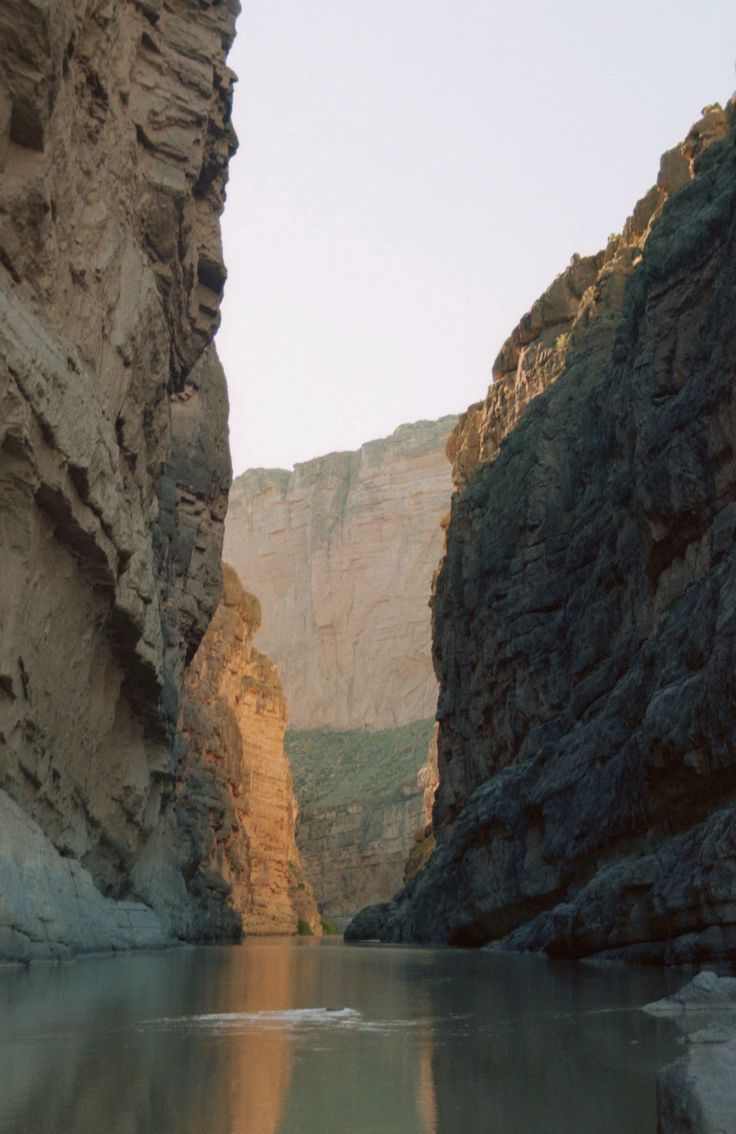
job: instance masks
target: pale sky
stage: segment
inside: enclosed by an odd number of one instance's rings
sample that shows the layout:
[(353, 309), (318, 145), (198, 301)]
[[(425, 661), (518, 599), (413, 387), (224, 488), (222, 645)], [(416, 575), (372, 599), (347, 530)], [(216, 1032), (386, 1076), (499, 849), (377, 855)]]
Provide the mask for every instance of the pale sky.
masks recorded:
[(231, 444), (235, 474), (253, 466), (285, 466), (386, 435), (402, 422), (459, 412), (484, 396), (497, 350), (519, 319), (575, 252), (594, 252), (621, 226), (633, 206), (656, 178), (660, 153), (682, 139), (707, 103), (727, 100), (736, 85), (736, 3), (732, 0), (555, 0), (245, 0), (229, 62), (239, 76), (233, 115), (241, 146), (232, 163), (222, 235), (229, 274), (217, 343), (229, 383)]

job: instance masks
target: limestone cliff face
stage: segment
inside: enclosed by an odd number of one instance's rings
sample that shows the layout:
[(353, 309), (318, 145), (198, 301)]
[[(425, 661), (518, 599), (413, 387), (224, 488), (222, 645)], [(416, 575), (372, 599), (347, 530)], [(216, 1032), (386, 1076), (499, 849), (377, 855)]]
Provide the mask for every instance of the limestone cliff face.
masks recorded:
[[(75, 862), (106, 898), (139, 898), (155, 908), (162, 934), (195, 932), (186, 884), (188, 846), (170, 805), (176, 774), (178, 700), (183, 674), (218, 602), (223, 521), (230, 478), (225, 381), (211, 343), (224, 279), (218, 221), (234, 137), (229, 123), (232, 75), (223, 62), (234, 30), (237, 0), (128, 0), (6, 0), (0, 12), (0, 565), (0, 787), (33, 825), (36, 854), (66, 878)], [(33, 955), (84, 944), (83, 936), (53, 918), (40, 923), (14, 899), (26, 889), (20, 862), (0, 915)]]
[(226, 525), (225, 554), (247, 586), (257, 592), (264, 610), (263, 647), (279, 666), (288, 700), (291, 727), (303, 729), (326, 725), (336, 728), (387, 728), (434, 715), (437, 688), (431, 662), (428, 590), (441, 550), (440, 520), (447, 510), (452, 483), (443, 447), (454, 418), (399, 427), (391, 437), (364, 445), (358, 452), (335, 453), (296, 466), (291, 474), (281, 470), (251, 470), (234, 481)]
[(276, 667), (252, 645), (252, 636), (260, 625), (259, 601), (244, 591), (233, 569), (225, 565), (223, 598), (187, 673), (180, 724), (188, 746), (177, 791), (182, 825), (190, 832), (196, 850), (197, 868), (190, 885), (204, 911), (202, 935), (219, 938), (247, 933), (296, 933), (300, 919), (308, 923), (313, 932), (320, 932), (320, 921), (311, 888), (304, 882), (295, 837), (297, 810), (289, 761), (284, 752), (286, 705)]
[(396, 729), (362, 733), (333, 730), (319, 730), (287, 733), (287, 750), (291, 756), (300, 808), (297, 836), (306, 877), (312, 882), (323, 916), (344, 925), (363, 905), (384, 900), (398, 889), (404, 879), (408, 858), (414, 873), (426, 852), (437, 778), (436, 729), (430, 719)]
[(736, 473), (732, 442), (736, 367), (736, 261), (736, 154), (732, 107), (709, 109), (682, 146), (664, 157), (657, 186), (642, 199), (619, 237), (599, 257), (573, 263), (523, 321), (502, 351), (487, 401), (467, 412), (452, 441), (458, 486), (434, 603), (436, 665), (440, 681), (440, 787), (433, 820), (438, 846), (427, 867), (394, 902), (360, 916), (350, 933), (479, 944), (505, 937), (509, 946), (575, 956), (592, 954), (660, 960), (732, 955), (736, 947), (734, 855), (734, 650), (733, 603)]

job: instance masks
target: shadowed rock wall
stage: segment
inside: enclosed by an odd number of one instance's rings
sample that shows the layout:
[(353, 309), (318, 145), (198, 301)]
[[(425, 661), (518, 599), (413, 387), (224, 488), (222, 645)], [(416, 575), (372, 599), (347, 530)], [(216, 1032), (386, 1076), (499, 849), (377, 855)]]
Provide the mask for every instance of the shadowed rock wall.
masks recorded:
[(440, 786), (433, 818), (438, 846), (425, 871), (394, 902), (359, 916), (350, 934), (477, 944), (505, 938), (509, 947), (542, 949), (567, 956), (594, 954), (662, 962), (733, 954), (736, 944), (734, 853), (734, 615), (736, 472), (734, 456), (736, 151), (732, 107), (709, 109), (682, 145), (663, 157), (658, 184), (639, 203), (623, 231), (600, 256), (573, 263), (524, 319), (501, 353), (488, 399), (462, 418), (452, 442), (458, 487), (434, 602), (436, 668), (440, 679)]
[[(182, 676), (218, 602), (223, 521), (230, 478), (225, 380), (211, 344), (224, 280), (218, 222), (234, 135), (229, 121), (233, 75), (223, 63), (233, 35), (238, 0), (63, 0), (6, 0), (0, 14), (0, 595), (0, 787), (33, 824), (36, 860), (46, 857), (52, 874), (75, 862), (106, 898), (142, 900), (155, 909), (163, 935), (196, 933), (196, 915), (186, 890), (190, 848), (170, 806), (177, 769), (176, 721)], [(0, 919), (34, 955), (85, 946), (84, 934), (48, 917), (41, 926), (8, 897), (29, 888), (20, 860), (13, 889), (4, 890)]]

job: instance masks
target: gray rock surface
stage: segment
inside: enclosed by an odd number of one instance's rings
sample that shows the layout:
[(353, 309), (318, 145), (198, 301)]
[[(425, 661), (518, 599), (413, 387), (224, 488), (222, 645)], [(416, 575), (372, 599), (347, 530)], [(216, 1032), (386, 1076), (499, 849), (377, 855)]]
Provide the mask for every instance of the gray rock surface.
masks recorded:
[[(736, 978), (720, 977), (711, 971), (702, 971), (685, 986), (672, 995), (644, 1006), (643, 1011), (653, 1015), (662, 1015), (677, 1014), (685, 1012), (736, 1009)], [(708, 1042), (707, 1036), (702, 1033), (698, 1042)], [(695, 1036), (690, 1036), (690, 1042), (696, 1042)]]
[(657, 1134), (733, 1134), (736, 1129), (736, 1036), (719, 1040), (710, 1032), (692, 1034), (687, 1054), (661, 1071), (657, 1083)]
[(62, 959), (76, 952), (122, 950), (138, 947), (159, 947), (171, 943), (159, 919), (151, 908), (140, 902), (116, 901), (102, 896), (89, 873), (75, 859), (62, 857), (38, 826), (4, 792), (0, 791), (0, 962)]
[[(223, 522), (230, 478), (225, 380), (212, 346), (224, 278), (219, 232), (228, 158), (236, 143), (230, 125), (232, 74), (223, 63), (233, 34), (237, 0), (189, 1), (7, 0), (0, 9), (0, 700), (0, 788), (14, 800), (68, 864), (76, 862), (106, 898), (147, 903), (170, 935), (196, 932), (185, 880), (189, 848), (171, 805), (180, 746), (176, 726), (182, 677), (219, 599)], [(73, 948), (89, 944), (77, 935)]]
[[(382, 938), (480, 945), (495, 940), (513, 948), (659, 962), (733, 956), (736, 949), (736, 844), (734, 733), (736, 465), (732, 442), (736, 365), (736, 273), (732, 251), (736, 232), (736, 152), (730, 107), (710, 109), (679, 148), (664, 157), (657, 186), (640, 201), (623, 231), (592, 264), (575, 261), (524, 319), (501, 353), (488, 399), (461, 419), (454, 440), (457, 488), (434, 604), (436, 665), (441, 684), (438, 710), (440, 785), (433, 819), (438, 846), (425, 871), (379, 913)], [(376, 911), (349, 926), (350, 937), (376, 933)]]

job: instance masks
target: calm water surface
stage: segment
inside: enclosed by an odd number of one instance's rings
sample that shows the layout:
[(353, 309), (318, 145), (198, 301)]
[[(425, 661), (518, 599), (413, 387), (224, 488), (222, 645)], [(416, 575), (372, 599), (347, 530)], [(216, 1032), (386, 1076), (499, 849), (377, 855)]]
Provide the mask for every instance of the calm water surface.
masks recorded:
[(612, 971), (513, 955), (368, 946), (345, 946), (340, 942), (253, 940), (240, 947), (195, 949), (84, 960), (69, 964), (0, 971), (0, 1131), (7, 1134), (397, 1134), (655, 1134), (655, 1070), (680, 1053), (676, 1023), (644, 1016), (637, 1008), (685, 982), (683, 975), (639, 970)]

